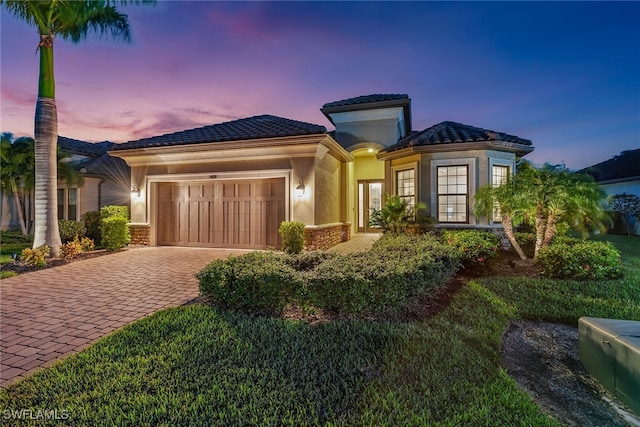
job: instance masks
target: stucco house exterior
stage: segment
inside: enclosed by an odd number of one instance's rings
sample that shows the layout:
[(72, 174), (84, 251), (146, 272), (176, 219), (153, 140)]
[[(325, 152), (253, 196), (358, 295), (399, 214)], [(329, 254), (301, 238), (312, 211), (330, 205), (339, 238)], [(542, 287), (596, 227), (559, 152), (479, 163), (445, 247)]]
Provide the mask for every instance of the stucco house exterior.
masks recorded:
[[(81, 184), (70, 186), (63, 180), (58, 180), (58, 219), (79, 220), (82, 214), (89, 211), (95, 211), (106, 205), (130, 205), (130, 169), (123, 160), (111, 156), (106, 152), (114, 146), (114, 142), (91, 143), (70, 138), (58, 136), (58, 147), (70, 155), (66, 160), (83, 178)], [(12, 198), (3, 194), (0, 198), (0, 229), (19, 229), (19, 224), (15, 205)], [(33, 223), (33, 200), (28, 197), (24, 204), (25, 218), (29, 225)]]
[[(585, 173), (591, 175), (594, 179), (606, 192), (609, 197), (618, 194), (632, 194), (640, 197), (640, 148), (633, 150), (627, 150), (612, 158), (588, 167), (579, 171), (581, 173)], [(640, 223), (636, 221), (634, 234), (640, 234)]]
[(350, 238), (353, 233), (378, 231), (368, 226), (371, 209), (382, 207), (384, 194), (396, 194), (411, 203), (426, 202), (438, 225), (447, 227), (500, 228), (489, 218), (476, 218), (473, 213), (473, 198), (478, 188), (490, 184), (498, 185), (514, 172), (517, 160), (533, 150), (531, 141), (511, 135), (453, 122), (442, 122), (421, 131), (411, 131), (411, 100), (406, 94), (374, 94), (327, 103), (320, 110), (336, 128), (330, 133), (324, 126), (268, 115), (257, 116), (113, 145), (108, 153), (125, 161), (131, 167), (131, 226), (133, 241), (140, 244), (248, 248), (279, 247), (278, 227), (282, 220), (300, 221), (306, 224), (305, 238), (307, 248), (325, 249)]

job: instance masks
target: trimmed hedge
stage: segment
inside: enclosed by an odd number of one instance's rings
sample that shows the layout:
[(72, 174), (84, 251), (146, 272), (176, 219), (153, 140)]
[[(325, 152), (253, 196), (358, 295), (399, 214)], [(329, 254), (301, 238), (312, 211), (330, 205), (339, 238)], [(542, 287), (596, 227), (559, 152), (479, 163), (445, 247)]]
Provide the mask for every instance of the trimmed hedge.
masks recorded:
[(116, 251), (124, 247), (131, 241), (128, 223), (129, 221), (128, 207), (124, 206), (105, 206), (100, 209), (100, 220), (101, 240), (102, 244), (107, 251)]
[(226, 307), (252, 311), (268, 312), (281, 311), (289, 302), (326, 309), (349, 315), (357, 315), (386, 313), (401, 310), (411, 299), (444, 285), (448, 279), (454, 275), (459, 265), (459, 256), (456, 250), (440, 242), (433, 236), (386, 235), (381, 237), (369, 252), (344, 255), (335, 253), (313, 252), (294, 255), (270, 252), (257, 252), (223, 260), (216, 260), (197, 274), (201, 293)]
[(550, 246), (540, 249), (537, 260), (544, 266), (543, 275), (550, 278), (582, 280), (599, 279), (614, 279), (622, 277), (620, 252), (610, 242), (582, 241), (575, 239), (561, 239), (559, 243), (554, 242)]
[(235, 309), (264, 312), (277, 312), (283, 309), (287, 303), (293, 299), (299, 290), (300, 278), (296, 271), (284, 261), (283, 255), (273, 252), (254, 252), (223, 260), (215, 260), (195, 275), (199, 281), (200, 292), (226, 307)]

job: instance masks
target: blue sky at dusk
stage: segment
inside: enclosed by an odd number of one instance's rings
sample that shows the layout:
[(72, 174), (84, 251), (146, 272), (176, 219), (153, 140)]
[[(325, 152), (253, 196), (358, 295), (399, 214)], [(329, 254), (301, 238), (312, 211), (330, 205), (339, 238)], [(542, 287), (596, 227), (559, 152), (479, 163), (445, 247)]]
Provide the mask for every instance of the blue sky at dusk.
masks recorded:
[[(262, 114), (271, 114), (333, 127), (318, 109), (325, 103), (356, 96), (378, 93), (406, 93), (412, 98), (413, 130), (422, 130), (446, 119), (531, 139), (537, 149), (526, 157), (535, 162), (563, 163), (575, 170), (607, 159), (625, 150), (640, 147), (640, 2), (491, 2), (159, 2), (154, 6), (131, 6), (122, 9), (128, 14), (133, 34), (132, 44), (124, 44), (94, 37), (75, 45), (57, 38), (55, 50), (59, 135), (83, 140), (120, 142)], [(37, 32), (2, 10), (0, 14), (1, 60), (1, 130), (18, 136), (32, 135), (38, 71)]]

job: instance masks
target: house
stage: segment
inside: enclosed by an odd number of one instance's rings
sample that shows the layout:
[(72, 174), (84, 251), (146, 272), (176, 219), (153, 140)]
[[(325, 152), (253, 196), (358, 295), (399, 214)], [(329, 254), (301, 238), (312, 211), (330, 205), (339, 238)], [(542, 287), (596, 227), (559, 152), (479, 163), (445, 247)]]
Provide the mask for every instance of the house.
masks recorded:
[[(58, 219), (79, 220), (82, 214), (86, 212), (99, 210), (102, 206), (114, 204), (119, 205), (130, 205), (130, 169), (123, 160), (111, 156), (106, 152), (114, 146), (113, 142), (92, 143), (59, 136), (58, 141), (58, 147), (69, 155), (65, 160), (83, 177), (82, 182), (78, 185), (69, 186), (63, 179), (58, 182)], [(0, 223), (0, 229), (17, 229), (19, 225), (13, 200), (3, 194), (1, 198)], [(24, 207), (29, 229), (33, 221), (33, 199), (28, 197)]]
[[(607, 160), (580, 170), (579, 173), (585, 173), (592, 176), (595, 181), (605, 190), (608, 196), (612, 196), (618, 194), (632, 194), (640, 197), (640, 149), (624, 151), (622, 153)], [(640, 234), (640, 223), (635, 222), (635, 234)]]
[(131, 167), (131, 228), (134, 244), (253, 248), (279, 247), (278, 226), (284, 219), (306, 223), (305, 237), (307, 248), (324, 249), (350, 238), (353, 233), (378, 231), (368, 225), (372, 209), (382, 207), (384, 194), (396, 194), (413, 204), (424, 200), (440, 226), (483, 228), (500, 227), (489, 218), (476, 218), (472, 210), (474, 194), (480, 186), (500, 183), (515, 172), (516, 160), (534, 150), (531, 141), (514, 136), (453, 122), (443, 122), (418, 132), (411, 131), (411, 100), (406, 94), (374, 94), (324, 104), (320, 110), (335, 127), (335, 132), (328, 132), (324, 126), (268, 115), (256, 116), (113, 145), (108, 153), (124, 160)]

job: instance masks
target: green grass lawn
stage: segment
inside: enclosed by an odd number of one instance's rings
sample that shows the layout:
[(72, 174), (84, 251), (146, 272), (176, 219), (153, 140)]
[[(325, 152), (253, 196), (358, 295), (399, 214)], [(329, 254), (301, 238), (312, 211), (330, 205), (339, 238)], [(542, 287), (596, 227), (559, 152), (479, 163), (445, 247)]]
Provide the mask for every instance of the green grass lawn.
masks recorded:
[(31, 236), (24, 236), (18, 231), (0, 231), (0, 265), (7, 263), (12, 262), (11, 257), (12, 253), (20, 254), (23, 249), (31, 247), (33, 241), (32, 240)]
[[(68, 425), (383, 425), (558, 425), (554, 420), (545, 415), (499, 366), (500, 337), (511, 319), (535, 319), (574, 324), (581, 315), (640, 320), (640, 239), (617, 236), (607, 236), (623, 253), (625, 279), (599, 282), (578, 282), (541, 279), (487, 277), (471, 281), (458, 292), (444, 312), (420, 322), (394, 323), (363, 321), (337, 321), (315, 325), (274, 318), (256, 317), (206, 306), (191, 306), (164, 310), (103, 339), (94, 346), (0, 391), (0, 414), (21, 409), (66, 411)], [(32, 424), (43, 425), (41, 419)]]

